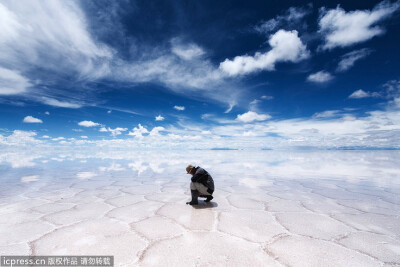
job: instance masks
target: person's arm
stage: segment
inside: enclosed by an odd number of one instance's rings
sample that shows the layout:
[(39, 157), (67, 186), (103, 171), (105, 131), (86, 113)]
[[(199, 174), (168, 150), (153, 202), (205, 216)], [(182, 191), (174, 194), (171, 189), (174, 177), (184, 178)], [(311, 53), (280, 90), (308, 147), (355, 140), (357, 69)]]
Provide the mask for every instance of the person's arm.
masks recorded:
[(206, 176), (207, 178), (207, 174), (204, 169), (201, 168), (200, 167), (192, 177), (191, 180), (193, 182), (197, 182), (199, 183), (203, 181)]

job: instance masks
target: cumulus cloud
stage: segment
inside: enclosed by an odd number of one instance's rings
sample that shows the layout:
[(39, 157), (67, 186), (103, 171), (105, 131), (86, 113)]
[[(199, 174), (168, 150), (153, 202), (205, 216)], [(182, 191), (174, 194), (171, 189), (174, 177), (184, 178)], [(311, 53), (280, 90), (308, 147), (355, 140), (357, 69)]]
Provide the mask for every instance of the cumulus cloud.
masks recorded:
[(165, 118), (163, 116), (159, 115), (155, 117), (155, 120), (158, 121), (163, 121)]
[(176, 104), (173, 108), (179, 111), (181, 111), (185, 110), (185, 107), (183, 106), (177, 106)]
[(379, 97), (381, 95), (377, 92), (367, 92), (361, 89), (354, 91), (348, 98), (358, 99), (361, 98), (375, 97)]
[(109, 127), (108, 128), (104, 127), (102, 127), (98, 130), (101, 132), (110, 132), (111, 136), (116, 137), (117, 135), (121, 135), (123, 131), (127, 131), (129, 129), (127, 128), (118, 127), (114, 129), (113, 129)]
[(128, 135), (130, 135), (134, 136), (138, 138), (142, 138), (143, 136), (143, 134), (145, 134), (149, 133), (147, 129), (140, 124), (138, 124), (138, 127), (133, 128), (131, 132), (128, 133)]
[(323, 35), (325, 42), (322, 48), (325, 49), (331, 49), (337, 47), (346, 47), (358, 43), (366, 41), (374, 37), (384, 33), (384, 29), (376, 24), (392, 15), (400, 6), (400, 2), (391, 3), (388, 1), (383, 1), (375, 6), (372, 10), (358, 10), (346, 12), (344, 9), (339, 6), (335, 9), (328, 10), (324, 8), (321, 8), (319, 22), (319, 32)]
[(329, 81), (333, 79), (333, 76), (329, 73), (325, 71), (320, 71), (309, 75), (307, 78), (308, 81), (318, 83), (324, 83)]
[[(116, 139), (108, 140), (79, 140), (71, 139), (63, 145), (70, 151), (72, 146), (84, 150), (87, 145), (98, 147), (102, 156), (105, 148), (118, 149), (117, 157), (120, 157), (120, 151), (129, 151), (133, 149), (148, 148), (168, 149), (172, 147), (181, 148), (213, 148), (217, 147), (232, 148), (258, 148), (262, 147), (279, 148), (295, 148), (299, 146), (308, 146), (330, 148), (345, 146), (383, 147), (399, 147), (398, 141), (400, 136), (400, 109), (388, 104), (387, 109), (367, 112), (358, 117), (350, 109), (321, 111), (311, 118), (299, 118), (264, 121), (254, 121), (250, 123), (242, 124), (232, 120), (215, 124), (207, 124), (200, 127), (197, 123), (187, 123), (184, 128), (170, 128), (166, 130), (169, 134), (162, 134), (151, 137), (146, 128), (140, 125), (133, 130), (139, 138)], [(9, 136), (0, 137), (0, 144), (9, 146), (20, 147), (25, 151), (26, 144), (44, 147), (44, 151), (48, 151), (51, 143), (35, 139), (35, 133), (19, 131)], [(64, 144), (59, 142), (55, 144), (58, 148)]]
[(91, 127), (100, 126), (101, 124), (93, 122), (94, 121), (90, 121), (84, 120), (86, 121), (82, 121), (77, 124), (80, 126), (87, 127)]
[(24, 123), (42, 123), (44, 122), (40, 119), (36, 118), (32, 116), (26, 116), (23, 120)]
[(163, 131), (166, 129), (163, 127), (157, 126), (159, 127), (155, 127), (150, 131), (149, 136), (158, 136), (161, 134), (158, 132)]
[(23, 146), (27, 144), (39, 144), (43, 142), (40, 140), (38, 140), (34, 137), (38, 134), (34, 133), (36, 132), (28, 131), (14, 130), (12, 134), (3, 139), (3, 144), (10, 145), (18, 146), (22, 145)]
[(271, 118), (271, 116), (267, 114), (259, 114), (253, 111), (252, 111), (245, 112), (247, 113), (237, 115), (237, 116), (236, 120), (247, 123), (255, 121), (263, 121)]
[(382, 85), (383, 89), (377, 92), (365, 91), (361, 89), (355, 91), (351, 94), (350, 94), (348, 98), (352, 99), (369, 98), (378, 98), (387, 99), (389, 104), (395, 104), (395, 107), (397, 102), (400, 97), (400, 81), (396, 80), (391, 80)]
[(347, 70), (351, 68), (355, 63), (357, 61), (369, 55), (372, 51), (372, 50), (365, 48), (364, 49), (356, 50), (348, 53), (342, 56), (340, 61), (338, 64), (337, 71), (342, 72)]
[(262, 53), (258, 52), (253, 56), (236, 56), (233, 60), (227, 59), (220, 63), (220, 69), (230, 76), (240, 75), (262, 70), (266, 70), (271, 71), (275, 69), (275, 64), (279, 62), (291, 62), (295, 63), (300, 61), (309, 57), (310, 54), (306, 47), (298, 36), (298, 32), (296, 30), (290, 31), (281, 30), (270, 36), (269, 41), (271, 48), (268, 52)]
[[(23, 76), (17, 71), (4, 68), (0, 66), (0, 95), (11, 95), (24, 93), (31, 84), (27, 78)], [(0, 15), (1, 13), (1, 7), (0, 9)]]

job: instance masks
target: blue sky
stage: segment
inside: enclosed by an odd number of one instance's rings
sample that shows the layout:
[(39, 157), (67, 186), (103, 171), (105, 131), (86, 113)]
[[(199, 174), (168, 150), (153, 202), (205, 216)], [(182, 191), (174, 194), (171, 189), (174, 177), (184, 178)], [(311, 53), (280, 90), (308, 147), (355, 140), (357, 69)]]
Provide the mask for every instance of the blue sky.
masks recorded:
[(83, 145), (87, 144), (155, 147), (174, 146), (199, 148), (230, 147), (234, 148), (325, 147), (400, 147), (400, 56), (398, 49), (400, 42), (400, 1), (320, 1), (316, 3), (293, 1), (44, 1), (0, 1), (0, 144), (7, 146), (32, 144), (41, 145)]

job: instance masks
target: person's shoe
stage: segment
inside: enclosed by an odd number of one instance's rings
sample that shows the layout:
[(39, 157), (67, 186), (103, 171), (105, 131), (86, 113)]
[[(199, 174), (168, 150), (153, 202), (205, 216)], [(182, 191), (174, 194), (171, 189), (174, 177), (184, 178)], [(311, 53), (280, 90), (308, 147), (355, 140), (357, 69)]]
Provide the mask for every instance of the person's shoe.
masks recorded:
[(192, 197), (191, 201), (186, 203), (186, 204), (193, 205), (198, 205), (198, 200), (199, 192), (196, 190), (191, 190), (191, 197)]
[(209, 197), (208, 195), (205, 201), (206, 202), (210, 202), (213, 198), (213, 197), (211, 194)]

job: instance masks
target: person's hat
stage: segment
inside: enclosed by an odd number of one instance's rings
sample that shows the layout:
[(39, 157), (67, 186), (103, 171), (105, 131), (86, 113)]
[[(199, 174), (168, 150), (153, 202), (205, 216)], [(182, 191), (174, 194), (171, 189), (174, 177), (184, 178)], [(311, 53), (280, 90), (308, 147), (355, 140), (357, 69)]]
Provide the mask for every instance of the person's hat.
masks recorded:
[(193, 167), (194, 168), (196, 167), (190, 164), (186, 167), (186, 171), (188, 175)]

